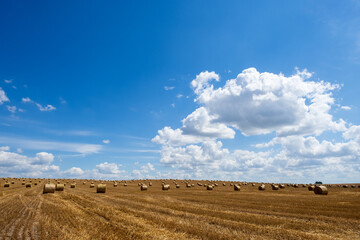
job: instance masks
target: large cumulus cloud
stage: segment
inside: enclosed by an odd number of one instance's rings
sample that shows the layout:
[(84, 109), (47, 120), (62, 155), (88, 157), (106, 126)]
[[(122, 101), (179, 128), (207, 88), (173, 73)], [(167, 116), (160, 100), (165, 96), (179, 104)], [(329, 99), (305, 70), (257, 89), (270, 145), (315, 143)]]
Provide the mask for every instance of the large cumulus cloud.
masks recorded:
[[(335, 119), (330, 110), (337, 106), (332, 92), (341, 87), (336, 84), (311, 80), (312, 74), (306, 70), (302, 71), (296, 70), (296, 74), (289, 76), (265, 72), (261, 73), (254, 68), (244, 69), (235, 79), (228, 79), (223, 86), (216, 88), (210, 82), (220, 80), (220, 76), (214, 72), (205, 71), (200, 74), (190, 83), (195, 95), (194, 101), (200, 106), (182, 120), (182, 127), (174, 129), (168, 126), (158, 131), (157, 135), (153, 138), (153, 142), (161, 144), (161, 163), (171, 167), (177, 171), (185, 171), (194, 177), (212, 177), (226, 178), (230, 172), (234, 176), (246, 177), (256, 180), (255, 171), (260, 174), (258, 181), (270, 176), (276, 177), (280, 174), (285, 178), (295, 178), (304, 180), (309, 177), (330, 169), (336, 169), (335, 166), (348, 166), (355, 175), (356, 169), (360, 169), (359, 158), (360, 154), (359, 131), (360, 127), (347, 123), (341, 118)], [(236, 133), (250, 137), (256, 135), (276, 135), (271, 141), (257, 144), (255, 150), (234, 148), (230, 150), (223, 146), (221, 139), (233, 139)], [(337, 142), (326, 139), (318, 140), (326, 133), (334, 134), (341, 133), (342, 139)], [(341, 178), (338, 171), (337, 179)]]

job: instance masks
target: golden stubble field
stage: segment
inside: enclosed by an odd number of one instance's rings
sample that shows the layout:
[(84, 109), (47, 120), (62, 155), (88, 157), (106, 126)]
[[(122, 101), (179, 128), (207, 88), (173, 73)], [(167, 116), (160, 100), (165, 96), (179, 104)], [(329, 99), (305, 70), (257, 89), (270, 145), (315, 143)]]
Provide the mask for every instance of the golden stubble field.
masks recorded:
[[(228, 181), (224, 187), (221, 181), (217, 181), (218, 186), (209, 192), (204, 186), (198, 186), (197, 183), (205, 184), (209, 181), (188, 181), (195, 186), (187, 188), (184, 180), (175, 180), (181, 187), (176, 189), (174, 180), (165, 180), (172, 187), (167, 191), (162, 191), (161, 180), (127, 181), (127, 187), (120, 180), (117, 187), (113, 187), (113, 182), (102, 181), (107, 185), (106, 193), (96, 193), (96, 186), (101, 181), (94, 181), (95, 188), (90, 188), (91, 180), (49, 180), (53, 183), (66, 183), (65, 190), (53, 193), (43, 194), (43, 187), (47, 180), (32, 180), (32, 187), (27, 189), (20, 179), (10, 180), (15, 182), (7, 188), (4, 187), (5, 180), (1, 180), (0, 195), (0, 239), (360, 239), (360, 188), (345, 188), (335, 185), (328, 187), (329, 195), (316, 195), (301, 185), (297, 188), (289, 187), (275, 191), (266, 183), (266, 191), (258, 191), (259, 184), (241, 185), (241, 191), (235, 191)], [(146, 183), (152, 182), (147, 191), (140, 191), (139, 182)], [(75, 188), (69, 187), (73, 182), (77, 183)], [(35, 187), (34, 182), (39, 182)]]

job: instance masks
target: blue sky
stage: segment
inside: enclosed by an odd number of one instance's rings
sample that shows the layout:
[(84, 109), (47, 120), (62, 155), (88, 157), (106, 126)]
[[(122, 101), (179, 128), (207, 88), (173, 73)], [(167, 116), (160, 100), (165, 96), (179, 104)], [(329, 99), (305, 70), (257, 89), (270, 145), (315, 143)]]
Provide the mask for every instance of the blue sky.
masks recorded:
[(137, 2), (113, 1), (71, 1), (53, 2), (3, 1), (0, 7), (0, 176), (29, 176), (118, 179), (141, 178), (187, 178), (262, 181), (312, 182), (318, 180), (330, 182), (360, 182), (360, 176), (359, 77), (360, 71), (360, 4), (356, 1), (168, 1)]

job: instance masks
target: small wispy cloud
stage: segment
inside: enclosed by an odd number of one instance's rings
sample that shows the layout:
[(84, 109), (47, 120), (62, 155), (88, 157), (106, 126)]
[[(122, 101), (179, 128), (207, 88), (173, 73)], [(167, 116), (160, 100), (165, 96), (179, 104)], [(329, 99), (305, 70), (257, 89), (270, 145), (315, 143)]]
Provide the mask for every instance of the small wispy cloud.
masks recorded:
[(47, 112), (51, 111), (56, 110), (56, 107), (53, 106), (49, 104), (45, 106), (42, 105), (32, 100), (28, 97), (24, 98), (22, 98), (22, 102), (25, 103), (34, 103), (39, 109), (39, 110), (43, 112), (43, 111)]
[(61, 104), (66, 104), (67, 102), (64, 98), (60, 97), (59, 98)]
[(347, 106), (341, 106), (341, 109), (346, 110), (351, 110), (351, 107)]
[(10, 101), (9, 99), (6, 95), (5, 91), (0, 87), (0, 104), (1, 106), (4, 102), (8, 102)]
[(109, 144), (110, 142), (110, 140), (109, 139), (105, 139), (101, 141), (105, 144)]
[(173, 103), (170, 105), (174, 108), (175, 108), (175, 104)]
[(176, 98), (177, 97), (178, 98), (182, 98), (184, 96), (181, 94), (177, 94)]
[(4, 82), (9, 84), (13, 82), (13, 79), (6, 79), (8, 80), (4, 80)]
[(167, 91), (175, 89), (175, 87), (173, 86), (164, 86), (164, 89)]
[(16, 113), (17, 109), (17, 107), (15, 106), (6, 106), (9, 112), (14, 113), (12, 114)]
[(96, 144), (90, 144), (74, 142), (47, 141), (38, 140), (34, 139), (27, 139), (12, 137), (0, 137), (0, 143), (11, 144), (15, 144), (23, 149), (39, 150), (44, 151), (52, 150), (56, 151), (71, 152), (83, 154), (89, 154), (98, 153), (102, 149), (102, 145)]

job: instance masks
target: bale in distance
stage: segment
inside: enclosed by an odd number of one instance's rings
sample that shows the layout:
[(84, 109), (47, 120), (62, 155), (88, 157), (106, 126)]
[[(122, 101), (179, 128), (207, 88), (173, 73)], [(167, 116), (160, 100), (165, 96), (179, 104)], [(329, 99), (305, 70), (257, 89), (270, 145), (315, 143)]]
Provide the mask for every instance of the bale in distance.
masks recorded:
[(22, 185), (25, 185), (25, 182), (22, 182)]
[(348, 188), (348, 185), (343, 185), (343, 188)]
[(127, 183), (124, 183), (124, 187), (128, 186), (127, 185)]
[(277, 185), (272, 185), (272, 190), (279, 190), (279, 186)]
[(97, 193), (105, 193), (106, 191), (106, 184), (98, 184), (97, 187)]
[(234, 187), (234, 191), (240, 191), (241, 189), (240, 185), (235, 184)]
[(280, 184), (279, 186), (282, 190), (283, 188), (284, 190), (285, 186), (284, 184)]
[(328, 193), (328, 189), (324, 186), (316, 186), (314, 190), (314, 193), (320, 195), (327, 195)]
[(258, 189), (258, 190), (262, 191), (265, 190), (265, 185), (263, 184), (259, 186)]
[(64, 191), (64, 184), (56, 184), (55, 187), (55, 191)]
[(31, 183), (26, 183), (25, 187), (27, 188), (31, 188)]
[(315, 187), (316, 186), (309, 186), (308, 189), (310, 191), (314, 191)]
[(180, 188), (180, 184), (179, 186), (177, 183), (176, 188)]
[(15, 184), (14, 180), (13, 182), (12, 180), (11, 184)]
[(114, 183), (113, 186), (116, 187), (119, 185), (116, 183)]
[(77, 187), (76, 186), (75, 182), (74, 184), (73, 182), (70, 187), (73, 188)]
[(141, 191), (146, 191), (148, 187), (146, 187), (148, 186), (144, 184), (142, 185), (141, 185), (140, 189), (141, 187)]
[(50, 193), (54, 193), (55, 191), (55, 185), (53, 184), (45, 184), (43, 190), (43, 194)]
[(10, 187), (10, 184), (9, 183), (5, 183), (4, 186), (5, 187)]
[(213, 186), (211, 185), (207, 185), (207, 190), (213, 190)]
[(162, 190), (169, 190), (170, 189), (170, 185), (166, 184), (162, 186)]
[(95, 186), (94, 182), (93, 184), (92, 182), (90, 185), (90, 188), (94, 188)]

